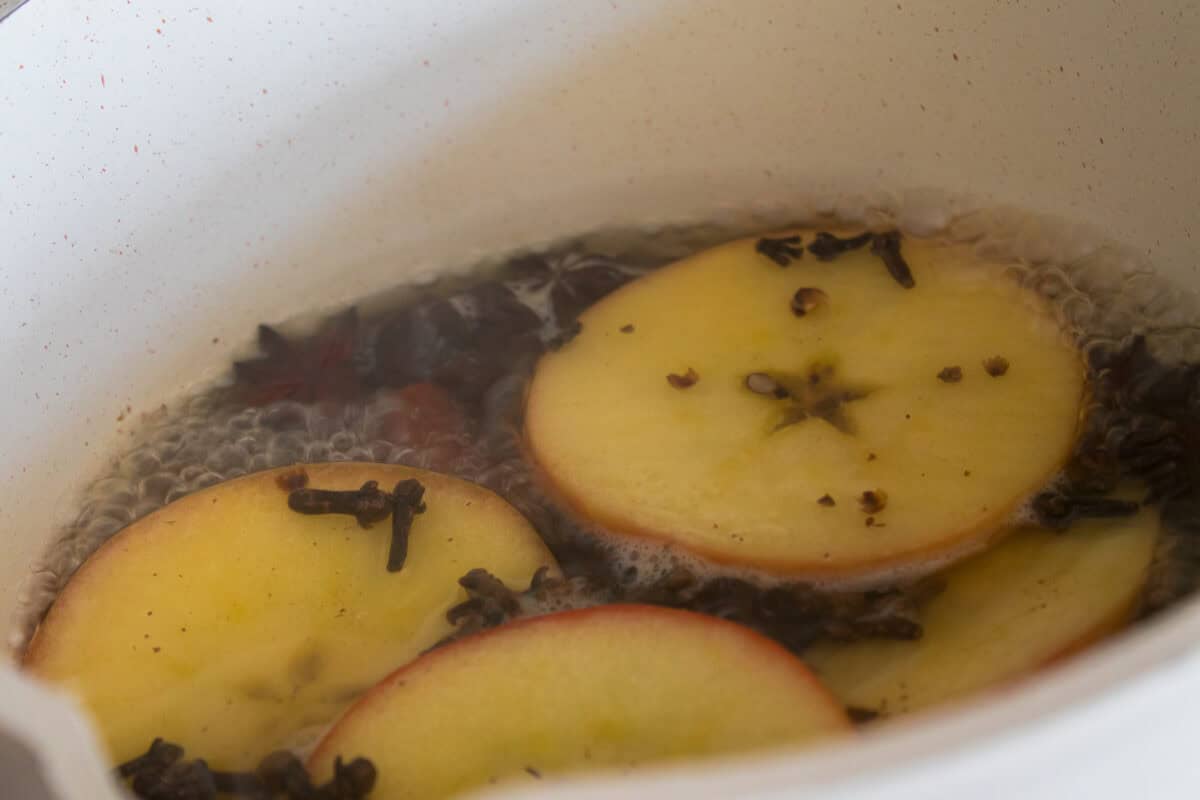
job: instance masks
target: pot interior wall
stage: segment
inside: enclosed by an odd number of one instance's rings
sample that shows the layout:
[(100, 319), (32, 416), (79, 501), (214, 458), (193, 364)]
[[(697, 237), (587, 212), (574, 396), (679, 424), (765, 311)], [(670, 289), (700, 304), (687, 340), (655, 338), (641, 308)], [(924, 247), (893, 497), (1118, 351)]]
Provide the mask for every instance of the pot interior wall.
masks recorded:
[(975, 203), (1013, 205), (1090, 224), (1136, 249), (1178, 282), (1195, 285), (1200, 187), (1197, 11), (1185, 1), (1098, 8), (1087, 0), (1028, 6), (986, 2), (770, 2), (557, 3), (535, 0), (482, 3), (355, 3), (350, 10), (265, 2), (207, 11), (171, 3), (162, 13), (118, 2), (87, 5), (39, 0), (0, 25), (0, 183), (6, 214), (0, 214), (0, 361), (6, 374), (0, 447), (0, 618), (8, 620), (29, 565), (72, 511), (79, 489), (127, 442), (138, 416), (219, 373), (259, 323), (347, 303), (374, 290), (503, 251), (606, 225), (652, 225), (749, 209), (833, 209), (865, 199), (938, 217), (945, 191), (967, 195)]

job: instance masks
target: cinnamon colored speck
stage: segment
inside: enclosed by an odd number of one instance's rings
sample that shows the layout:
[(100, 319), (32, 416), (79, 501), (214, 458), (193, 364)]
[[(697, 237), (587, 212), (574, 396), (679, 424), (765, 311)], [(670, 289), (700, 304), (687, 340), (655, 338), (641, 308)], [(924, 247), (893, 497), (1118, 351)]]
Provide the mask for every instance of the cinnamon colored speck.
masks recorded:
[(280, 489), (289, 493), (307, 486), (309, 478), (305, 469), (299, 467), (278, 475), (275, 480), (276, 484)]
[(693, 369), (689, 367), (684, 374), (671, 373), (667, 375), (667, 380), (670, 385), (677, 389), (687, 389), (694, 385), (700, 378), (699, 374)]
[(1000, 377), (1006, 374), (1010, 365), (1007, 359), (999, 355), (988, 358), (983, 362), (983, 366), (988, 375), (995, 377)]

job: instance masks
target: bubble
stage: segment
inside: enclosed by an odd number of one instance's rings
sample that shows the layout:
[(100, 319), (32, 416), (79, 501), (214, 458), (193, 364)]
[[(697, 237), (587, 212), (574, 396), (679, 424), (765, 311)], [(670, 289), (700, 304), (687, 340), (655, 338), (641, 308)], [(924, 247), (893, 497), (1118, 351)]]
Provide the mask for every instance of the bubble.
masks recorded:
[(262, 411), (259, 418), (262, 426), (273, 431), (290, 431), (307, 429), (307, 411), (301, 404), (288, 402), (273, 404)]
[(223, 475), (213, 472), (205, 472), (194, 479), (191, 483), (191, 490), (196, 491), (216, 485), (224, 480)]
[(329, 441), (329, 446), (331, 450), (340, 453), (345, 453), (351, 450), (357, 442), (356, 437), (346, 431), (342, 431), (334, 434)]
[(365, 447), (352, 447), (344, 453), (345, 457), (348, 461), (365, 462), (377, 461), (382, 461), (385, 459), (376, 459), (373, 454), (372, 450)]
[(305, 451), (304, 460), (315, 463), (329, 460), (332, 452), (330, 447), (326, 442), (318, 441), (309, 444)]
[(142, 501), (162, 504), (171, 489), (176, 485), (178, 478), (174, 474), (163, 472), (143, 479), (138, 488), (138, 494)]
[[(436, 433), (419, 442), (390, 442), (380, 435), (385, 415), (406, 409), (393, 391), (331, 409), (284, 400), (258, 408), (238, 407), (231, 393), (218, 387), (181, 399), (169, 413), (146, 418), (136, 432), (135, 445), (83, 493), (77, 520), (53, 540), (31, 572), (28, 590), (21, 600), (13, 642), (23, 642), (72, 572), (99, 546), (128, 523), (198, 489), (256, 471), (308, 461), (348, 460), (411, 465), (445, 471), (492, 488), (524, 512), (557, 552), (574, 550), (602, 560), (613, 574), (635, 584), (651, 585), (682, 567), (701, 577), (737, 576), (769, 583), (773, 578), (712, 566), (664, 544), (598, 531), (562, 515), (539, 491), (520, 450), (519, 416), (530, 363), (513, 364), (483, 395), (473, 435)], [(1118, 350), (1133, 330), (1147, 332), (1157, 356), (1175, 362), (1200, 358), (1200, 329), (1195, 298), (1168, 285), (1139, 253), (1085, 227), (1012, 209), (986, 209), (966, 198), (929, 191), (901, 194), (801, 198), (782, 206), (761, 205), (719, 218), (650, 225), (643, 229), (603, 229), (524, 254), (529, 269), (515, 271), (504, 286), (542, 323), (537, 333), (545, 342), (559, 334), (565, 321), (556, 318), (555, 277), (574, 272), (633, 278), (657, 266), (738, 236), (784, 227), (833, 211), (850, 223), (882, 229), (895, 226), (906, 233), (963, 245), (979, 255), (1008, 265), (1006, 274), (1046, 300), (1089, 358)], [(482, 311), (478, 293), (455, 291), (448, 302), (461, 318), (478, 326)], [(596, 597), (556, 597), (556, 608), (595, 602)], [(1013, 522), (1031, 522), (1033, 511), (1027, 503), (1014, 513)]]
[(260, 434), (250, 434), (238, 438), (235, 445), (243, 451), (248, 456), (257, 455), (265, 450), (265, 438)]
[(134, 478), (150, 474), (158, 470), (161, 466), (161, 462), (157, 454), (150, 448), (143, 448), (132, 452), (122, 458), (121, 470), (123, 474)]
[(169, 504), (186, 496), (192, 492), (187, 486), (181, 485), (177, 485), (169, 491), (164, 499), (164, 505)]
[(266, 461), (269, 467), (281, 466), (300, 462), (304, 460), (307, 443), (307, 439), (305, 435), (298, 433), (277, 434), (268, 444), (266, 451)]
[(231, 416), (227, 424), (230, 431), (248, 431), (254, 429), (257, 425), (259, 413), (257, 409), (247, 409)]
[(212, 451), (205, 460), (204, 464), (211, 472), (220, 475), (225, 474), (234, 469), (245, 469), (245, 465), (249, 460), (249, 453), (243, 448), (235, 444), (220, 445)]
[(391, 463), (391, 458), (396, 448), (389, 442), (377, 440), (371, 443), (366, 451), (367, 457), (360, 459), (366, 461), (377, 461), (381, 463)]
[(99, 517), (89, 522), (85, 530), (87, 538), (95, 541), (98, 545), (115, 533), (126, 524), (126, 520), (109, 517)]
[(209, 470), (201, 463), (191, 463), (179, 469), (177, 485), (181, 483), (189, 484), (201, 475)]

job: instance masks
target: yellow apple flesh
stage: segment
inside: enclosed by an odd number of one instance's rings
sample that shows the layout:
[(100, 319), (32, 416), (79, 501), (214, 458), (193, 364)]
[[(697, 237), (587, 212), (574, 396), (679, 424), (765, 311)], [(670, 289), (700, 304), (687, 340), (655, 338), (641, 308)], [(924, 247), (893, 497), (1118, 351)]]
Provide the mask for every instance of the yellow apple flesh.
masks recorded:
[(512, 585), (524, 585), (538, 568), (555, 564), (537, 534), (517, 511), (488, 490), (447, 476), (398, 466), (346, 463), (305, 466), (311, 488), (351, 490), (372, 479), (388, 490), (401, 479), (416, 478), (425, 486), (426, 511), (412, 525), (407, 563), (400, 572), (387, 572), (390, 519), (364, 530), (349, 516), (304, 516), (288, 509), (288, 492), (276, 482), (288, 469), (257, 473), (187, 496), (142, 519), (112, 538), (76, 572), (39, 628), (25, 656), (25, 669), (72, 692), (92, 715), (115, 763), (142, 753), (154, 737), (164, 737), (220, 769), (250, 769), (271, 749), (312, 739), (363, 691), (452, 631), (444, 612), (466, 597), (456, 580), (473, 567), (483, 567)]
[[(612, 533), (667, 542), (709, 560), (777, 574), (847, 584), (925, 573), (981, 548), (1020, 502), (1039, 488), (1062, 466), (1075, 440), (1086, 384), (1081, 356), (1041, 300), (1004, 275), (1003, 265), (984, 263), (963, 248), (905, 239), (902, 251), (916, 280), (913, 289), (900, 286), (868, 246), (825, 263), (808, 254), (783, 269), (756, 251), (753, 239), (715, 248), (642, 277), (611, 294), (583, 314), (579, 336), (540, 361), (529, 390), (525, 433), (528, 447), (549, 489), (568, 507)], [(864, 491), (886, 496), (886, 506), (874, 511), (862, 501)], [(1007, 372), (993, 376), (983, 363), (998, 356), (1007, 361)], [(803, 294), (806, 312), (798, 317), (791, 302), (801, 289), (820, 290)], [(785, 399), (763, 390), (772, 380), (788, 391)]]
[(801, 661), (775, 643), (747, 629), (712, 617), (648, 606), (612, 605), (518, 621), (433, 651), (390, 676), (346, 713), (314, 751), (309, 763), (319, 779), (327, 779), (335, 755), (363, 754), (374, 762), (380, 775), (371, 799), (440, 798), (497, 782), (546, 780), (588, 768), (627, 768), (646, 763), (805, 743), (844, 733), (850, 728), (843, 709), (813, 677)]
[(848, 643), (823, 642), (809, 649), (804, 656), (835, 694), (846, 704), (894, 715), (926, 708), (1016, 679), (1056, 659), (1074, 653), (1124, 624), (1134, 609), (1152, 558), (1160, 524), (1154, 509), (1144, 509), (1133, 518), (1081, 521), (1065, 533), (1030, 528), (1018, 531), (984, 553), (951, 568), (945, 576), (945, 588), (922, 609), (923, 637), (916, 641), (871, 640)]

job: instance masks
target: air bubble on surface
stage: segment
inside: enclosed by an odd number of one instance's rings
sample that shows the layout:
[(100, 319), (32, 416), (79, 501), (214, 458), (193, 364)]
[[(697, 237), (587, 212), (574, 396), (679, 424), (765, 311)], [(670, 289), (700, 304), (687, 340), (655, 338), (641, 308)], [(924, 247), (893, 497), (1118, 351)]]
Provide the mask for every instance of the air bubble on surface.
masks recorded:
[[(220, 386), (178, 401), (173, 411), (148, 418), (137, 433), (135, 445), (83, 493), (78, 517), (51, 542), (23, 587), (12, 645), (21, 647), (68, 578), (93, 551), (124, 526), (174, 500), (227, 479), (275, 467), (321, 460), (356, 460), (439, 469), (482, 484), (505, 496), (534, 522), (553, 547), (579, 547), (606, 560), (614, 574), (628, 573), (636, 582), (651, 584), (680, 566), (699, 574), (730, 574), (660, 544), (589, 531), (554, 513), (523, 460), (516, 429), (529, 362), (523, 361), (486, 391), (475, 430), (435, 436), (419, 443), (386, 441), (384, 415), (406, 408), (395, 392), (383, 392), (334, 408), (285, 400), (254, 408), (239, 407)], [(1139, 254), (1088, 228), (1011, 209), (980, 209), (964, 198), (932, 192), (834, 198), (800, 207), (761, 207), (719, 219), (659, 226), (648, 230), (603, 229), (521, 256), (541, 260), (540, 272), (511, 279), (507, 288), (542, 320), (541, 338), (551, 340), (567, 320), (556, 320), (551, 278), (587, 267), (610, 267), (630, 279), (658, 266), (729, 239), (816, 220), (819, 226), (834, 227), (828, 213), (848, 224), (880, 230), (895, 226), (907, 233), (965, 245), (981, 256), (1008, 264), (1008, 275), (1049, 302), (1085, 354), (1097, 355), (1122, 348), (1134, 332), (1146, 335), (1152, 353), (1169, 364), (1200, 359), (1200, 329), (1195, 298), (1159, 277)], [(453, 307), (465, 318), (477, 318), (481, 309), (475, 297), (453, 296), (462, 279), (446, 283)], [(411, 302), (413, 291), (393, 294)], [(1031, 512), (1024, 506), (1016, 518), (1025, 519)], [(376, 320), (388, 313), (376, 304)]]

